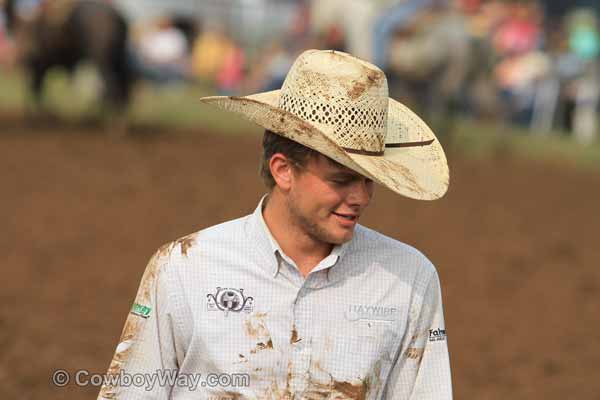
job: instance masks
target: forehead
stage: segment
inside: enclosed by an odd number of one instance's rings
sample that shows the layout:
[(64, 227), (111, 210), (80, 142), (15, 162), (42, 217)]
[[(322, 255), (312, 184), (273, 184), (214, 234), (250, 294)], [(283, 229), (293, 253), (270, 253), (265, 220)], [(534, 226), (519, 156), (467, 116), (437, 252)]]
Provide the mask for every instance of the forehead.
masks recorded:
[(349, 168), (326, 156), (319, 153), (318, 152), (316, 157), (311, 157), (308, 164), (315, 168), (324, 173), (333, 173), (346, 174), (356, 176), (361, 176), (360, 174)]

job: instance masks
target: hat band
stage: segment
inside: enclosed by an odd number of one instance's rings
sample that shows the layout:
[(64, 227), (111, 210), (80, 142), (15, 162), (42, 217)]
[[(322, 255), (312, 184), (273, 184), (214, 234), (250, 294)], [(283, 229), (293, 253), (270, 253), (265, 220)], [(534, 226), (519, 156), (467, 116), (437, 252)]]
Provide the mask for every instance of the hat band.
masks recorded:
[[(433, 139), (423, 141), (409, 142), (395, 143), (391, 143), (385, 144), (385, 147), (393, 148), (410, 147), (417, 147), (430, 145), (435, 140)], [(374, 156), (380, 156), (384, 155), (384, 151), (372, 151), (342, 147), (342, 149), (349, 153), (356, 154)]]

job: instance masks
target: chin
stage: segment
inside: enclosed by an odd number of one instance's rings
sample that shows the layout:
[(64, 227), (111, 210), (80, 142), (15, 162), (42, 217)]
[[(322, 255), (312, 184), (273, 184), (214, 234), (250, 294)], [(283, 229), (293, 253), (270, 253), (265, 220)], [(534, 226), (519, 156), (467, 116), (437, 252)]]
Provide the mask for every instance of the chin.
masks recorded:
[(336, 245), (340, 245), (345, 243), (349, 241), (353, 238), (354, 233), (354, 229), (350, 230), (352, 231), (347, 231), (333, 235), (330, 236), (330, 243)]

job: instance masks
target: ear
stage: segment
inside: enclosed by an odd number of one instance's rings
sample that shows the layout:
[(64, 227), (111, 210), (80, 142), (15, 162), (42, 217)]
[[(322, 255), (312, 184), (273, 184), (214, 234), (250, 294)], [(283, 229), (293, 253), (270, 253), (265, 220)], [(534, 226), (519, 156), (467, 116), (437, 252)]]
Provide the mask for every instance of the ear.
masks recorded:
[(288, 191), (291, 187), (293, 176), (293, 163), (284, 155), (280, 153), (275, 153), (271, 158), (269, 162), (269, 167), (272, 175), (277, 185), (280, 189), (284, 191)]

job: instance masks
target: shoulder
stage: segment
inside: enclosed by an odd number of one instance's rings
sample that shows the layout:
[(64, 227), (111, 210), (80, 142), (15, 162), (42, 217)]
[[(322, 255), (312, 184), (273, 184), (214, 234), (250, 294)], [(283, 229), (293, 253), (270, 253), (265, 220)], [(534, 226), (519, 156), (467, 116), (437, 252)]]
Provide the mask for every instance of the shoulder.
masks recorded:
[(158, 256), (164, 259), (190, 259), (199, 254), (212, 250), (229, 247), (236, 242), (240, 242), (244, 238), (249, 215), (208, 227), (181, 237), (160, 247), (154, 257)]
[(199, 262), (207, 252), (214, 252), (216, 247), (220, 246), (221, 251), (227, 251), (228, 244), (237, 239), (244, 231), (245, 222), (247, 217), (225, 222), (184, 236), (160, 246), (154, 253), (147, 264), (138, 291), (136, 303), (147, 304), (151, 301), (151, 294), (155, 287), (165, 285), (167, 291), (175, 296), (178, 291), (174, 288), (180, 287), (183, 277), (190, 276), (181, 274), (185, 267)]
[(367, 255), (368, 258), (378, 262), (383, 267), (397, 274), (409, 272), (417, 274), (423, 278), (428, 279), (437, 273), (435, 266), (421, 251), (410, 245), (385, 235), (374, 230), (358, 224), (355, 231), (354, 251)]

